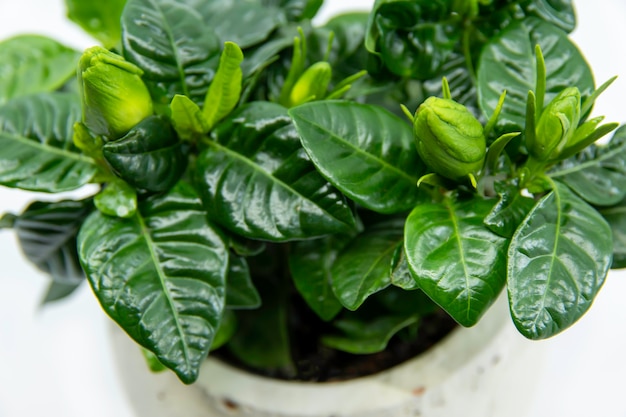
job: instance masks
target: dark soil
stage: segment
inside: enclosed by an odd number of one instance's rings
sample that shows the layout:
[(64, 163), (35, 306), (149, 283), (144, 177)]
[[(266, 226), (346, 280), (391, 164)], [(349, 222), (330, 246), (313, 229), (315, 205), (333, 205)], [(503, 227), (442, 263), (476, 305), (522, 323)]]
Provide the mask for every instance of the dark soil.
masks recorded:
[(345, 380), (374, 374), (390, 368), (408, 360), (426, 351), (452, 331), (458, 325), (444, 311), (439, 311), (422, 318), (420, 324), (417, 337), (413, 340), (404, 340), (398, 337), (393, 337), (384, 351), (375, 354), (361, 355), (350, 354), (325, 347), (319, 343), (319, 335), (323, 333), (327, 324), (315, 319), (304, 324), (302, 314), (293, 314), (290, 331), (293, 336), (291, 342), (292, 354), (296, 368), (295, 373), (288, 373), (278, 370), (264, 370), (254, 369), (247, 366), (225, 350), (219, 350), (212, 354), (236, 367), (261, 375), (286, 380), (294, 380), (312, 382), (321, 382)]

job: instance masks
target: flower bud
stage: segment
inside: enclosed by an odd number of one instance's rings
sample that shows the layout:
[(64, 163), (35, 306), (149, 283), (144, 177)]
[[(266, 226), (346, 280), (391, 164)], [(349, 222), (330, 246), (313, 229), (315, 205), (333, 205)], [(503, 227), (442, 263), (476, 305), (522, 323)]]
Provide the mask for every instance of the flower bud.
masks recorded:
[(537, 124), (536, 131), (536, 136), (533, 140), (529, 140), (527, 144), (529, 153), (538, 160), (544, 160), (556, 158), (573, 136), (578, 126), (580, 120), (581, 102), (581, 96), (577, 87), (570, 87), (561, 91), (548, 105), (543, 111)]
[(466, 107), (450, 99), (431, 97), (420, 105), (414, 119), (414, 134), (417, 144), (418, 153), (424, 162), (436, 173), (444, 177), (454, 180), (458, 180), (468, 175), (477, 173), (483, 166), (486, 153), (486, 141), (483, 131), (483, 127)]
[(124, 135), (134, 126), (142, 120), (153, 113), (153, 106), (149, 91), (141, 78), (142, 70), (122, 57), (99, 46), (95, 46), (86, 50), (79, 61), (78, 74), (78, 79), (81, 92), (83, 112), (83, 122), (94, 134), (101, 135), (110, 140), (114, 140)]
[(321, 61), (310, 66), (299, 78), (293, 87), (290, 94), (289, 99), (291, 106), (295, 106), (314, 99), (319, 100), (325, 97), (332, 75), (332, 69), (328, 62)]

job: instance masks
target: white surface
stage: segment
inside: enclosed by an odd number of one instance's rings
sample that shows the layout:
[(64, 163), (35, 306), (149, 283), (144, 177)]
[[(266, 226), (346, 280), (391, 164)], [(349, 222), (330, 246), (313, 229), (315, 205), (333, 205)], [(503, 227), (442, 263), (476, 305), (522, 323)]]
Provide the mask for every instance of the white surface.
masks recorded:
[[(15, 244), (15, 237), (11, 231), (0, 231), (0, 356), (3, 365), (0, 371), (0, 417), (46, 416), (53, 417), (132, 417), (125, 398), (117, 384), (106, 332), (106, 320), (87, 285), (67, 301), (41, 310), (38, 306), (47, 284), (46, 279), (24, 262)], [(626, 417), (626, 402), (623, 398), (624, 378), (626, 371), (626, 304), (623, 300), (626, 293), (626, 273), (611, 273), (606, 284), (589, 313), (575, 326), (558, 337), (542, 342), (549, 348), (549, 361), (537, 383), (538, 392), (528, 417), (585, 416)], [(608, 121), (626, 121), (626, 31), (626, 3), (622, 0), (578, 0), (579, 27), (573, 36), (593, 67), (598, 84), (615, 74), (622, 75), (611, 88), (600, 97), (594, 114), (605, 114)], [(0, 0), (0, 39), (23, 32), (47, 34), (77, 48), (90, 46), (94, 43), (71, 23), (65, 21), (62, 0)], [(18, 212), (34, 196), (22, 192), (0, 188), (0, 213), (7, 211)], [(355, 5), (370, 5), (372, 1), (327, 1), (329, 7), (345, 9)]]

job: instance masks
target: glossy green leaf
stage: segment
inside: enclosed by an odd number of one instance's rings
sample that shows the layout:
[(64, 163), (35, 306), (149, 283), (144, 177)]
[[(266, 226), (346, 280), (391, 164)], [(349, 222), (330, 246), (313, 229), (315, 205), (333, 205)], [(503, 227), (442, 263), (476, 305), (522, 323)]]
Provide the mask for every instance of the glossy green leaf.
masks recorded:
[(235, 107), (239, 101), (241, 95), (242, 85), (242, 73), (241, 66), (244, 56), (239, 46), (232, 42), (226, 42), (220, 60), (219, 66), (216, 74), (209, 88), (204, 102), (203, 113), (205, 119), (209, 125), (209, 129), (231, 112)]
[(410, 125), (398, 117), (379, 107), (344, 101), (322, 101), (305, 104), (288, 111), (294, 121), (304, 147), (321, 174), (347, 196), (368, 209), (383, 213), (391, 213), (409, 210), (419, 201), (419, 195), (416, 184), (425, 169), (417, 154)]
[(507, 240), (491, 232), (482, 222), (493, 206), (493, 201), (476, 197), (465, 200), (458, 200), (448, 197), (443, 202), (422, 204), (416, 207), (407, 218), (405, 229), (405, 249), (409, 266), (420, 288), (462, 326), (473, 326), (495, 300), (504, 286)]
[(103, 155), (114, 171), (118, 175), (129, 184), (137, 188), (157, 192), (166, 191), (176, 183), (186, 168), (187, 160), (179, 140), (169, 121), (163, 116), (152, 116), (145, 119), (132, 129), (123, 137), (115, 141), (106, 143), (103, 148)]
[(450, 18), (450, 6), (447, 1), (437, 0), (416, 0), (412, 1), (400, 0), (377, 0), (371, 12), (365, 44), (370, 52), (379, 54), (388, 69), (396, 75), (424, 80), (434, 77), (451, 54), (459, 40), (461, 31), (457, 29), (455, 20)]
[(259, 307), (261, 300), (259, 294), (252, 281), (247, 261), (244, 257), (231, 254), (229, 258), (230, 259), (227, 280), (226, 307), (233, 309), (253, 309)]
[(279, 8), (284, 12), (288, 20), (293, 21), (299, 21), (305, 19), (312, 19), (316, 14), (323, 3), (323, 0), (261, 0), (261, 4), (267, 7), (268, 6)]
[(540, 200), (526, 218), (513, 237), (508, 252), (508, 292), (512, 318), (519, 331), (529, 339), (544, 339), (563, 331), (579, 319), (588, 310), (604, 281), (611, 262), (612, 251), (611, 228), (597, 211), (574, 194), (567, 186), (556, 182), (552, 191)]
[(220, 322), (225, 302), (228, 251), (222, 238), (208, 221), (199, 199), (191, 188), (184, 183), (180, 183), (168, 193), (141, 202), (137, 215), (130, 219), (110, 217), (95, 211), (84, 223), (78, 236), (78, 249), (82, 265), (93, 289), (105, 312), (142, 346), (153, 352), (164, 365), (173, 370), (184, 383), (191, 383), (197, 378), (199, 368), (206, 357)]
[(102, 213), (106, 215), (127, 218), (133, 217), (137, 209), (137, 197), (136, 190), (123, 181), (117, 179), (107, 183), (103, 189), (94, 197), (94, 202), (97, 209)]
[(390, 221), (370, 227), (358, 235), (340, 252), (331, 269), (333, 291), (344, 306), (351, 310), (355, 310), (371, 295), (382, 290), (391, 284), (391, 275), (392, 263), (398, 247), (403, 245), (403, 221)]
[(220, 50), (220, 40), (210, 28), (206, 26), (201, 15), (195, 10), (183, 3), (172, 0), (128, 0), (122, 16), (122, 37), (124, 57), (141, 68), (144, 72), (143, 78), (157, 104), (168, 105), (176, 94), (188, 96), (199, 105), (203, 102), (206, 92), (217, 68)]
[(495, 190), (501, 198), (498, 202), (484, 219), (485, 225), (495, 233), (506, 238), (511, 238), (518, 227), (534, 206), (535, 202), (532, 198), (523, 195), (517, 185), (498, 182), (495, 185)]
[(291, 275), (297, 290), (311, 309), (324, 321), (330, 321), (343, 308), (335, 295), (332, 288), (331, 267), (339, 252), (345, 245), (349, 238), (342, 234), (315, 240), (300, 241), (293, 244), (289, 257), (289, 266)]
[(476, 101), (477, 97), (477, 90), (471, 73), (467, 67), (466, 59), (462, 54), (455, 52), (445, 61), (436, 77), (423, 82), (424, 94), (425, 97), (435, 96), (442, 97), (442, 77), (445, 77), (451, 92), (452, 99), (462, 104), (470, 109), (475, 114), (479, 114), (478, 106)]
[(322, 343), (329, 347), (354, 354), (370, 354), (380, 352), (384, 350), (392, 336), (401, 330), (419, 321), (419, 316), (415, 314), (410, 315), (381, 316), (371, 320), (360, 320), (357, 318), (349, 318), (339, 319), (333, 322), (334, 325), (343, 335), (324, 335), (322, 338)]
[(171, 120), (173, 126), (181, 140), (192, 140), (206, 133), (210, 130), (210, 126), (204, 116), (199, 106), (186, 96), (176, 94), (170, 104)]
[(4, 104), (9, 99), (35, 93), (52, 91), (60, 87), (72, 76), (76, 73), (76, 67), (80, 54), (76, 51), (63, 45), (52, 39), (36, 35), (20, 35), (0, 42), (0, 105)]
[(318, 236), (338, 232), (345, 232), (354, 228), (354, 219), (351, 211), (341, 194), (327, 183), (318, 173), (302, 148), (297, 133), (284, 107), (268, 102), (256, 102), (240, 108), (232, 114), (212, 132), (212, 139), (208, 144), (208, 148), (199, 155), (197, 162), (197, 175), (203, 194), (203, 199), (212, 219), (229, 229), (245, 237), (278, 241)]
[(554, 26), (535, 18), (529, 18), (509, 26), (499, 35), (489, 41), (485, 46), (479, 60), (478, 71), (478, 88), (479, 106), (486, 116), (491, 115), (495, 109), (503, 89), (508, 92), (497, 125), (497, 132), (523, 131), (525, 124), (525, 113), (528, 90), (535, 90), (536, 76), (535, 46), (539, 44), (543, 53), (547, 70), (547, 79), (545, 103), (546, 105), (562, 90), (567, 87), (578, 87), (584, 99), (592, 94), (594, 87), (594, 79), (590, 68), (580, 51), (568, 38), (566, 33)]
[(98, 40), (107, 48), (112, 48), (117, 46), (121, 39), (121, 28), (120, 19), (127, 0), (88, 1), (78, 0), (65, 0), (65, 4), (67, 9), (67, 15), (70, 20), (76, 23), (88, 33)]
[(528, 15), (537, 17), (560, 28), (568, 33), (573, 31), (576, 26), (576, 19), (575, 12), (572, 0), (532, 0), (525, 6), (525, 10)]
[(236, 43), (243, 49), (255, 45), (268, 38), (281, 22), (280, 10), (275, 8), (261, 5), (259, 0), (187, 0), (187, 3), (200, 13), (206, 26), (212, 28), (222, 42), (230, 41)]
[(419, 286), (411, 274), (403, 245), (398, 245), (392, 259), (391, 272), (390, 277), (392, 285), (405, 290), (413, 290), (419, 288)]
[(28, 260), (38, 267), (37, 268), (51, 276), (54, 281), (65, 286), (74, 286), (84, 281), (84, 274), (80, 265), (76, 248), (76, 237), (81, 224), (93, 209), (93, 202), (89, 199), (81, 201), (73, 201), (67, 200), (56, 202), (44, 202), (38, 201), (30, 204), (25, 211), (15, 218), (13, 225), (22, 251)]
[(6, 186), (44, 192), (57, 192), (75, 189), (89, 182), (97, 172), (98, 168), (92, 159), (79, 153), (72, 140), (72, 127), (81, 117), (80, 101), (75, 95), (61, 93), (49, 93), (17, 98), (0, 108), (0, 184)]
[(592, 204), (602, 206), (609, 206), (619, 203), (626, 195), (626, 127), (622, 127), (617, 131), (608, 144), (604, 145), (592, 145), (576, 156), (565, 161), (549, 173), (550, 177), (558, 179), (566, 184), (583, 199)]
[(600, 212), (611, 228), (612, 232), (613, 246), (613, 256), (611, 268), (626, 268), (626, 200), (624, 200), (614, 206), (601, 209)]

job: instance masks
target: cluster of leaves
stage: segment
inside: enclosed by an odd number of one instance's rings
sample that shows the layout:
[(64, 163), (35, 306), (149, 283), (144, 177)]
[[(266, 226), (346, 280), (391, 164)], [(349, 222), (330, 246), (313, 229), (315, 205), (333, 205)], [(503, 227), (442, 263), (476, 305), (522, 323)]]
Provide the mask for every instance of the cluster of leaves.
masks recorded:
[[(585, 104), (593, 102), (595, 85), (590, 68), (567, 34), (576, 25), (571, 2), (540, 0), (463, 1), (377, 0), (371, 12), (340, 15), (319, 28), (309, 23), (321, 5), (321, 0), (132, 0), (92, 4), (68, 0), (69, 17), (125, 60), (115, 68), (130, 69), (148, 88), (150, 114), (121, 136), (108, 137), (89, 126), (74, 75), (80, 54), (45, 37), (21, 36), (0, 43), (0, 185), (53, 194), (99, 183), (100, 192), (82, 201), (35, 202), (19, 215), (4, 215), (0, 227), (14, 227), (26, 256), (54, 279), (47, 300), (69, 294), (86, 276), (104, 310), (159, 363), (173, 370), (185, 384), (193, 382), (207, 353), (222, 346), (252, 367), (293, 370), (289, 324), (295, 303), (305, 303), (330, 330), (318, 336), (318, 344), (358, 354), (381, 351), (395, 334), (414, 337), (421, 318), (441, 307), (464, 327), (476, 324), (506, 286), (514, 323), (525, 336), (536, 339), (552, 336), (574, 323), (590, 306), (610, 267), (626, 266), (626, 139), (626, 129), (619, 129), (607, 145), (595, 145), (600, 121), (587, 119), (590, 103), (578, 121), (586, 148), (545, 163), (531, 163), (528, 150), (538, 116), (564, 88), (577, 87)], [(476, 184), (452, 180), (418, 182), (431, 172), (417, 152), (412, 125), (398, 115), (401, 103), (418, 106), (428, 96), (442, 94), (440, 79), (446, 77), (442, 93), (468, 106), (481, 121), (496, 113), (487, 130), (488, 157)], [(119, 95), (120, 106), (132, 98)]]

